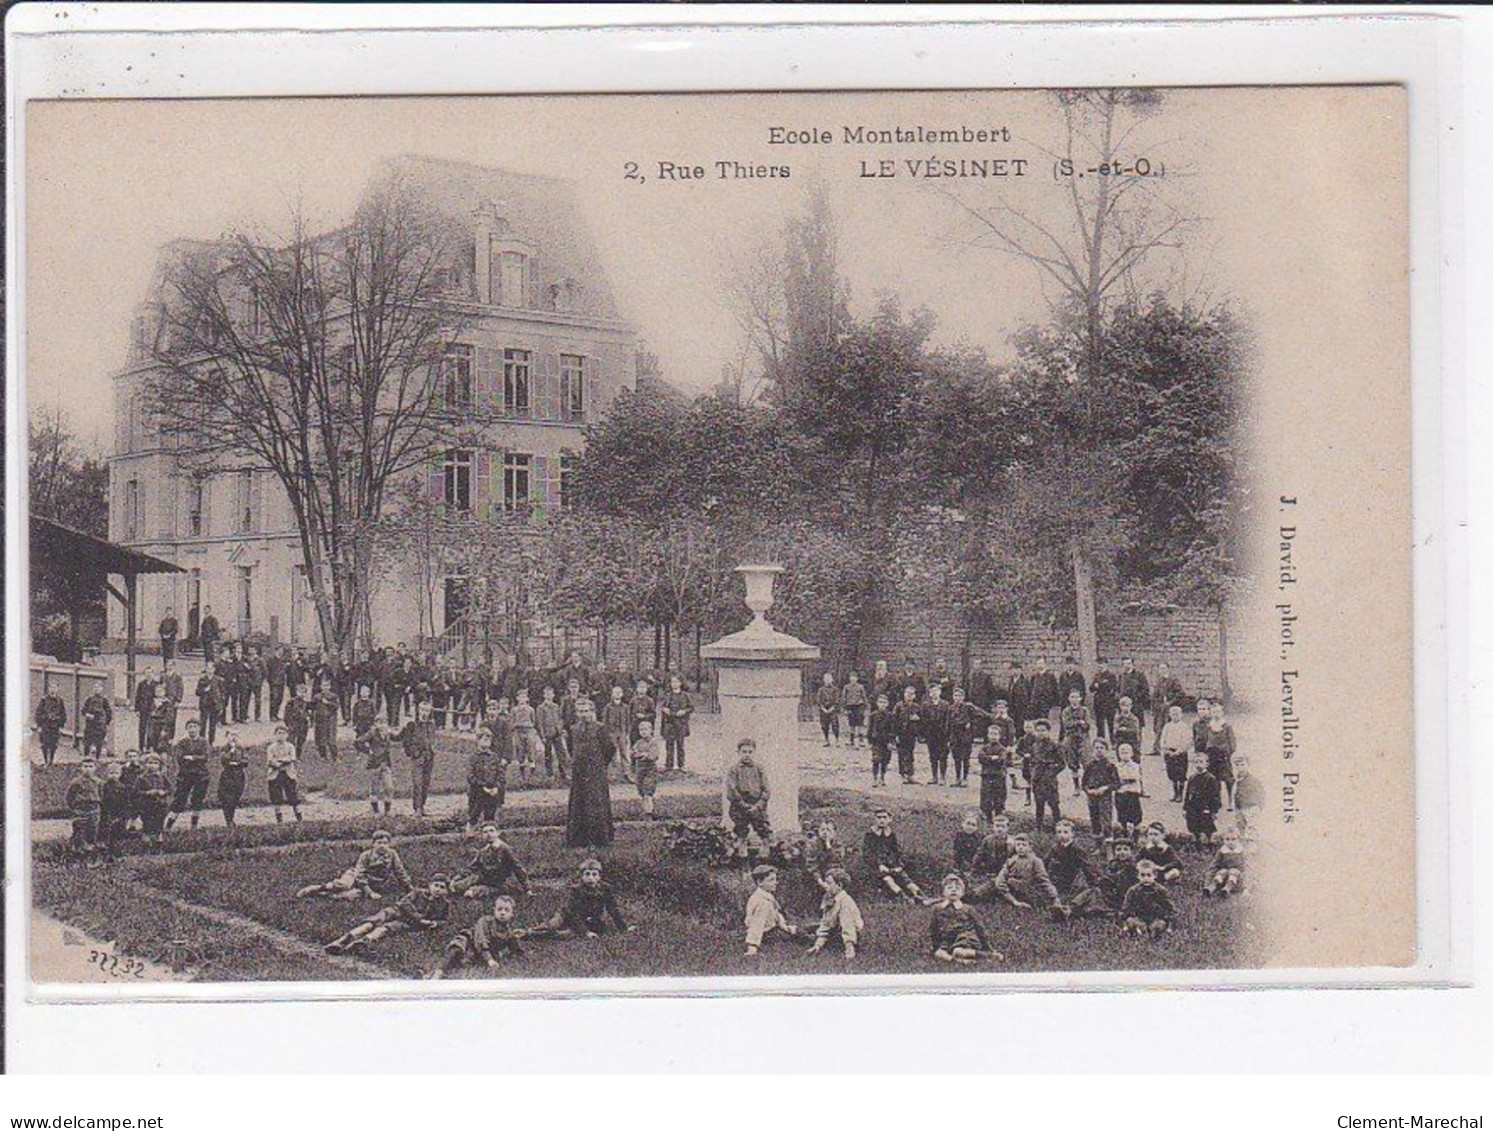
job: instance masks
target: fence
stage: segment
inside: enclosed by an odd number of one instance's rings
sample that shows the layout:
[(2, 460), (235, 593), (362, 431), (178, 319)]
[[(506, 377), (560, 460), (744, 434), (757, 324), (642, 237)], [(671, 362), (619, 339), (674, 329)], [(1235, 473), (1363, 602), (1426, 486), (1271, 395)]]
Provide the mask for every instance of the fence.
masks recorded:
[(29, 666), (30, 711), (51, 690), (60, 695), (67, 709), (67, 721), (62, 732), (76, 741), (81, 735), (81, 705), (93, 693), (100, 690), (113, 703), (115, 673), (110, 669), (85, 665), (66, 664), (43, 658), (32, 656)]

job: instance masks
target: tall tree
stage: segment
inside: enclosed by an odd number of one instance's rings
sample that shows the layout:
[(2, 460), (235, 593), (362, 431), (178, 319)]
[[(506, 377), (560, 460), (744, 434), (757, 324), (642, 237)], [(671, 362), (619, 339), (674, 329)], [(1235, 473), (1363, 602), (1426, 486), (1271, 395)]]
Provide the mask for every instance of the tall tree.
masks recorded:
[[(1058, 326), (1073, 336), (1077, 416), (1054, 457), (1069, 467), (1081, 466), (1083, 453), (1092, 453), (1104, 411), (1108, 365), (1104, 350), (1106, 315), (1117, 298), (1135, 294), (1139, 271), (1160, 252), (1179, 250), (1186, 235), (1200, 221), (1167, 197), (1157, 176), (1161, 162), (1147, 155), (1142, 126), (1161, 112), (1162, 94), (1146, 89), (1094, 89), (1059, 92), (1055, 97), (1062, 120), (1061, 142), (1049, 153), (1065, 184), (1065, 204), (1056, 216), (1014, 206), (1004, 198), (973, 203), (955, 191), (947, 194), (980, 228), (976, 243), (1029, 264), (1051, 290)], [(1093, 672), (1097, 659), (1095, 564), (1084, 547), (1092, 540), (1075, 535), (1068, 544), (1082, 662), (1085, 672)], [(1079, 507), (1079, 513), (1098, 513), (1102, 486), (1113, 482), (1120, 468), (1095, 467), (1094, 483), (1071, 482), (1070, 487), (1090, 497), (1090, 505)]]
[(328, 235), (311, 236), (300, 214), (293, 217), (289, 240), (273, 242), (238, 234), (182, 255), (166, 267), (146, 408), (189, 465), (202, 472), (256, 465), (269, 471), (284, 490), (299, 532), (302, 558), (326, 646), (346, 650), (364, 617), (372, 572), (373, 534), (393, 485), (423, 466), (447, 429), (437, 394), (443, 358), (462, 325), (443, 298), (448, 269), (461, 254), (455, 232), (395, 179), (371, 190), (349, 225)]

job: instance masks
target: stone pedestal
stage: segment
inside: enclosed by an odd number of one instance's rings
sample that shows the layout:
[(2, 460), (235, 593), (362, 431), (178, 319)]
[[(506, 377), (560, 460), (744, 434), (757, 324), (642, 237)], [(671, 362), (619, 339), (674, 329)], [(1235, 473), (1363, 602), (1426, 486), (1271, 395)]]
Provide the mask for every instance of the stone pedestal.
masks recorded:
[[(743, 566), (737, 570), (747, 578), (747, 603), (756, 616), (746, 629), (702, 648), (702, 657), (717, 664), (719, 700), (722, 720), (723, 768), (727, 771), (737, 761), (736, 744), (746, 737), (756, 741), (755, 757), (766, 773), (770, 791), (768, 817), (775, 834), (800, 831), (799, 806), (799, 706), (802, 696), (802, 664), (820, 659), (820, 649), (772, 628), (763, 615), (771, 605), (772, 578), (782, 569), (776, 566)], [(723, 810), (725, 805), (723, 776), (722, 786)]]

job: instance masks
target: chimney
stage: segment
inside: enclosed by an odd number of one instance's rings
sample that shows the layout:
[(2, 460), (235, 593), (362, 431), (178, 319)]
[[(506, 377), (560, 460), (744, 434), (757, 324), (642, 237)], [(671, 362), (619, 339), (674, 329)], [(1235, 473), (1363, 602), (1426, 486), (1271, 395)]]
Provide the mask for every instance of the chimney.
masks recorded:
[(474, 264), (475, 268), (474, 279), (477, 302), (489, 305), (493, 301), (491, 271), (492, 265), (491, 243), (498, 223), (494, 204), (487, 203), (478, 207), (475, 214), (474, 236), (475, 242)]

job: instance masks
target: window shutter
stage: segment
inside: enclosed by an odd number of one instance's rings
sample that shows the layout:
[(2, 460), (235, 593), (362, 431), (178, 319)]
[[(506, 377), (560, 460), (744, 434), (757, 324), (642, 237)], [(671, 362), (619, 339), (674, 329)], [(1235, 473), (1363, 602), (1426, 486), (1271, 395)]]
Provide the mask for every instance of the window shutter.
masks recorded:
[(473, 361), (474, 371), (474, 408), (477, 413), (487, 413), (494, 409), (496, 401), (501, 399), (501, 392), (497, 378), (502, 359), (492, 350), (479, 348), (474, 351)]
[(601, 394), (605, 380), (605, 367), (601, 355), (588, 355), (585, 360), (581, 420), (596, 419), (602, 406)]
[(474, 479), (472, 497), (473, 510), (479, 520), (488, 521), (492, 516), (491, 493), (491, 455), (486, 448), (476, 450), (474, 457)]
[(547, 350), (535, 353), (536, 380), (535, 399), (536, 416), (540, 419), (549, 420), (558, 420), (562, 418), (560, 406), (559, 377), (559, 362), (558, 353)]
[(210, 507), (212, 479), (210, 476), (204, 476), (202, 480), (201, 525), (201, 534), (205, 536), (211, 534), (210, 513)]
[(530, 493), (529, 498), (532, 518), (536, 523), (543, 524), (548, 518), (547, 483), (549, 475), (549, 458), (543, 455), (534, 455), (531, 459)]
[(444, 503), (444, 473), (443, 458), (439, 453), (428, 457), (427, 463), (427, 490), (428, 500), (433, 504), (438, 505)]
[(557, 455), (547, 458), (545, 465), (545, 474), (543, 484), (543, 496), (546, 509), (553, 512), (558, 512), (560, 508), (561, 496), (560, 486), (561, 464), (562, 457)]

